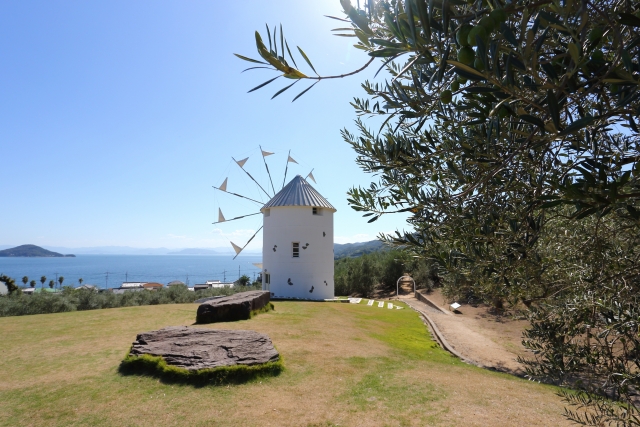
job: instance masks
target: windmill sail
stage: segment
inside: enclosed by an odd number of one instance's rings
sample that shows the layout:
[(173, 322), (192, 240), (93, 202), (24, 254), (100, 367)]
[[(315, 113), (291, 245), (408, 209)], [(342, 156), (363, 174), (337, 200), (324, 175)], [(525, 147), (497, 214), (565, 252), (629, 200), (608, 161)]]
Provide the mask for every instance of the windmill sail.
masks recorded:
[(222, 191), (226, 192), (227, 186), (228, 177), (226, 178), (225, 178), (224, 182), (220, 185), (219, 189)]
[(236, 162), (242, 169), (244, 165), (247, 161), (249, 157), (246, 158), (241, 160), (238, 160), (240, 161), (234, 159), (235, 163)]
[(297, 160), (296, 162), (290, 155), (290, 151), (292, 150), (289, 150), (288, 157), (285, 169), (284, 177), (283, 181), (282, 188), (284, 188), (286, 180), (288, 169), (288, 165), (291, 161), (292, 162), (297, 164)]
[(236, 256), (241, 252), (243, 248), (240, 247), (232, 242), (230, 242), (233, 248), (236, 253)]
[(218, 222), (221, 223), (219, 222), (224, 222), (226, 221), (224, 216), (220, 208), (219, 209)]
[(243, 168), (243, 166), (246, 162), (248, 159), (248, 157), (242, 160), (239, 161), (235, 160), (232, 156), (232, 158), (241, 168), (260, 189), (270, 198), (272, 197), (265, 189), (254, 179), (252, 175)]
[(242, 248), (240, 248), (232, 242), (231, 243), (234, 248), (235, 252), (236, 250), (236, 256), (232, 259), (235, 259), (239, 254), (253, 239), (262, 229), (263, 227), (262, 225), (247, 242)]
[(214, 188), (229, 194), (252, 201), (261, 205), (265, 204), (263, 203), (265, 202), (261, 202), (239, 194), (227, 191), (221, 187), (217, 187), (213, 186), (213, 188)]
[(312, 170), (307, 176), (307, 178), (311, 179), (313, 182), (317, 184), (317, 183), (312, 173), (314, 171)]
[[(228, 222), (236, 220), (255, 215), (262, 214), (262, 212), (260, 212), (244, 215), (236, 217), (229, 219), (225, 219), (223, 216), (221, 217), (221, 212), (219, 212), (219, 217), (219, 221), (212, 223), (213, 224), (217, 224), (223, 222)], [(220, 220), (220, 218), (222, 218), (222, 220)]]
[(275, 190), (270, 172), (268, 166), (266, 162), (266, 157), (270, 155), (274, 154), (274, 153), (262, 150), (261, 146), (260, 145), (260, 149), (262, 153), (263, 159), (264, 164), (270, 181), (273, 193), (275, 196)]

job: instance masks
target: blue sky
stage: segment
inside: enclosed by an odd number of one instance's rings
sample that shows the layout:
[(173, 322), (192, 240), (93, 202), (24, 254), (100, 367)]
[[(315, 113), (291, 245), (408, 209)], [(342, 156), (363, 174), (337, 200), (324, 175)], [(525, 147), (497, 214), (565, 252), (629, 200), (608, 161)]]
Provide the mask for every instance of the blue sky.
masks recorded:
[[(292, 0), (227, 2), (211, 1), (59, 1), (0, 2), (0, 158), (2, 166), (0, 224), (0, 244), (14, 245), (30, 243), (46, 246), (219, 247), (228, 247), (229, 239), (241, 245), (261, 224), (260, 216), (213, 226), (219, 205), (227, 218), (257, 211), (255, 206), (218, 193), (213, 190), (229, 175), (229, 190), (245, 194), (259, 194), (231, 159), (250, 156), (245, 169), (266, 182), (258, 145), (277, 154), (267, 158), (277, 187), (281, 186), (287, 150), (301, 165), (291, 165), (288, 178), (314, 170), (318, 184), (311, 184), (338, 209), (335, 218), (335, 239), (337, 243), (372, 240), (379, 232), (404, 227), (403, 217), (391, 216), (370, 224), (346, 204), (346, 191), (353, 185), (367, 185), (372, 180), (355, 165), (355, 152), (340, 138), (340, 128), (355, 129), (351, 98), (363, 95), (359, 82), (372, 77), (377, 67), (352, 78), (322, 82), (292, 105), (295, 88), (270, 101), (270, 97), (285, 84), (277, 81), (253, 94), (246, 91), (276, 74), (261, 69), (240, 74), (249, 64), (234, 57), (233, 52), (255, 57), (254, 30), (265, 33), (265, 21), (272, 25), (282, 23), (290, 46), (301, 45), (321, 75), (341, 74), (361, 67), (369, 58), (352, 46), (354, 39), (331, 36), (330, 30), (341, 24), (322, 15), (342, 15), (339, 0), (305, 1)], [(251, 246), (261, 246), (260, 235)], [(303, 90), (307, 82), (296, 85)]]

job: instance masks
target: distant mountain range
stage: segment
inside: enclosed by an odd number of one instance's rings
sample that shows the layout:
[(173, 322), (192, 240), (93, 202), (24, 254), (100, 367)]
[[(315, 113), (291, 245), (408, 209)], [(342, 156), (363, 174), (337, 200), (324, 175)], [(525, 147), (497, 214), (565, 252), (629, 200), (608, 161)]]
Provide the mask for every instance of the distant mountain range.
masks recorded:
[(65, 255), (59, 253), (47, 250), (38, 246), (29, 244), (3, 250), (0, 250), (0, 257), (74, 257), (76, 256), (71, 254)]
[[(125, 246), (82, 247), (76, 248), (49, 246), (45, 249), (34, 245), (24, 245), (14, 248), (8, 245), (0, 245), (0, 256), (29, 256), (52, 257), (61, 257), (65, 254), (72, 253), (78, 255), (235, 255), (235, 252), (230, 248), (184, 248), (180, 249), (158, 248), (136, 248)], [(387, 247), (382, 242), (374, 239), (373, 241), (342, 244), (334, 244), (334, 256), (336, 259), (346, 257), (357, 257), (367, 253), (383, 250)], [(253, 250), (247, 249), (241, 254), (246, 255), (261, 255), (261, 250)], [(9, 255), (9, 253), (13, 254), (17, 254), (16, 250), (20, 248), (32, 248), (20, 253), (24, 253), (26, 255)]]
[(217, 255), (224, 254), (233, 253), (233, 251), (219, 250), (214, 249), (194, 248), (188, 248), (180, 250), (166, 253), (169, 255)]
[(334, 259), (338, 259), (348, 257), (358, 257), (370, 253), (387, 249), (383, 242), (378, 240), (372, 240), (374, 241), (342, 244), (334, 244)]

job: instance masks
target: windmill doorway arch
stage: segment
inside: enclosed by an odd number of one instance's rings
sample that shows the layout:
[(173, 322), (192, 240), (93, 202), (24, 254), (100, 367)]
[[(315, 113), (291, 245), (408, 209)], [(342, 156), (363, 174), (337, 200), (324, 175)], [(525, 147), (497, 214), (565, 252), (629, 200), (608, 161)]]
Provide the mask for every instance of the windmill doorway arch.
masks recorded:
[(399, 284), (401, 280), (405, 279), (409, 279), (413, 282), (414, 292), (414, 296), (416, 291), (416, 286), (415, 281), (411, 276), (403, 275), (397, 281), (397, 290), (396, 294), (398, 298), (399, 296)]

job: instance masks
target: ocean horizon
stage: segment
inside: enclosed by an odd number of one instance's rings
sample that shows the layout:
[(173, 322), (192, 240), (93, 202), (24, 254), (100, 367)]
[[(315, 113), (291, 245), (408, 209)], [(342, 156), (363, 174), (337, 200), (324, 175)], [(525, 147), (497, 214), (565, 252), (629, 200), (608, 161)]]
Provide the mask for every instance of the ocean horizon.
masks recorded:
[[(63, 286), (79, 286), (79, 278), (83, 279), (83, 284), (95, 285), (102, 289), (119, 287), (124, 281), (137, 282), (157, 282), (165, 285), (174, 280), (179, 280), (191, 286), (210, 280), (230, 282), (237, 280), (241, 275), (248, 275), (253, 281), (261, 270), (252, 264), (262, 262), (262, 255), (240, 255), (234, 261), (232, 255), (103, 255), (81, 254), (74, 257), (59, 258), (55, 257), (0, 257), (0, 273), (13, 278), (18, 286), (23, 287), (22, 277), (27, 276), (30, 280), (35, 280), (37, 289), (42, 286), (40, 280), (41, 276), (47, 277), (44, 286), (48, 286), (50, 280), (57, 280), (60, 276), (64, 277)], [(56, 288), (60, 283), (56, 282)]]

